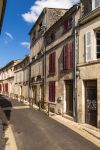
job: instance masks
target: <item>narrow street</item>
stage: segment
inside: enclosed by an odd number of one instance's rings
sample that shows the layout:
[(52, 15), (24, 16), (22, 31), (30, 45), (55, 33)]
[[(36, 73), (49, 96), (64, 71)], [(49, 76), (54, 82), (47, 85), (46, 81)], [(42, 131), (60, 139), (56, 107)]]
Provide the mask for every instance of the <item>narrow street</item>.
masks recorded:
[[(60, 124), (54, 120), (53, 120), (46, 115), (42, 112), (37, 111), (27, 107), (23, 104), (18, 102), (15, 100), (9, 100), (1, 97), (0, 100), (0, 107), (1, 105), (4, 109), (13, 130), (14, 135), (16, 140), (16, 145), (17, 143), (18, 150), (99, 150), (99, 148), (94, 145), (93, 144), (82, 137), (68, 128)], [(7, 110), (4, 108), (8, 107), (8, 109)], [(10, 110), (11, 108), (11, 112)]]

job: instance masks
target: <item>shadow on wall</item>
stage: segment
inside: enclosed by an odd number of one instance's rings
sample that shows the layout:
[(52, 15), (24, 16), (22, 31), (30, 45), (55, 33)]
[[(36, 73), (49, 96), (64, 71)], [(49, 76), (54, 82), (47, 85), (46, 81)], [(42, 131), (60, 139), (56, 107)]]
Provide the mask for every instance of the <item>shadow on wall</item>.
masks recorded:
[[(11, 113), (12, 105), (10, 101), (9, 101), (1, 95), (0, 96), (0, 105), (1, 109), (0, 113), (0, 117), (5, 124), (6, 120), (8, 120), (9, 122)], [(2, 112), (2, 110), (3, 110), (3, 111)], [(6, 117), (5, 118), (5, 116), (6, 116)]]

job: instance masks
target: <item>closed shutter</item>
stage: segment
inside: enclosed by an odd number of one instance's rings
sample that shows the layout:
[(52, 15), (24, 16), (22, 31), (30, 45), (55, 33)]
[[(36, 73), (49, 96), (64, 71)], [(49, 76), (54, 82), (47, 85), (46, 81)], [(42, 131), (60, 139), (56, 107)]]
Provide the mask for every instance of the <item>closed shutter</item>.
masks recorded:
[(93, 60), (93, 56), (92, 45), (92, 33), (90, 32), (86, 32), (85, 35), (85, 43), (86, 57), (86, 62)]
[(51, 61), (51, 55), (49, 55), (49, 74), (51, 71), (51, 63), (52, 59)]
[(5, 92), (8, 92), (8, 83), (6, 83), (5, 86)]
[(2, 89), (1, 83), (0, 86), (0, 93)]
[(74, 68), (73, 67), (73, 43), (71, 41), (69, 45), (70, 47), (70, 69)]
[(4, 91), (4, 83), (3, 85), (3, 93)]
[(56, 53), (54, 51), (53, 53), (49, 55), (49, 74), (55, 73), (55, 69), (56, 65), (55, 62), (56, 64)]
[(49, 101), (51, 102), (55, 102), (55, 81), (50, 81), (49, 84)]
[(52, 102), (55, 102), (55, 81), (52, 81)]
[(49, 82), (49, 100), (50, 102), (52, 98), (51, 95), (51, 82)]
[(52, 53), (52, 73), (55, 73), (55, 68), (56, 62), (55, 64), (56, 60), (56, 53), (54, 53), (56, 52)]
[(69, 65), (68, 61), (69, 63), (68, 52), (68, 44), (66, 44), (66, 46), (64, 48), (64, 70), (67, 70)]

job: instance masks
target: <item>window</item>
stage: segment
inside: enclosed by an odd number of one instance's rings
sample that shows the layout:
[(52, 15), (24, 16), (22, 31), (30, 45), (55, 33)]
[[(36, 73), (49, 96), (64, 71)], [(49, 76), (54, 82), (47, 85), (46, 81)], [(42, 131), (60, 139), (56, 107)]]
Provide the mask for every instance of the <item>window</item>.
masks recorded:
[(100, 32), (97, 32), (96, 35), (96, 45), (97, 55), (97, 59), (100, 58)]
[(92, 10), (96, 9), (96, 8), (100, 7), (100, 0), (92, 0)]
[(55, 62), (56, 58), (56, 53), (54, 52), (50, 54), (49, 57), (49, 74), (54, 74), (55, 72), (55, 64), (56, 66)]
[(72, 42), (68, 42), (66, 45), (65, 47), (64, 45), (63, 54), (63, 68), (64, 70), (68, 70), (73, 68), (73, 43)]
[(71, 28), (72, 27), (72, 23), (73, 19), (74, 18), (70, 17), (64, 22), (64, 32), (65, 32)]
[(55, 102), (55, 81), (50, 81), (49, 84), (49, 101), (51, 102)]

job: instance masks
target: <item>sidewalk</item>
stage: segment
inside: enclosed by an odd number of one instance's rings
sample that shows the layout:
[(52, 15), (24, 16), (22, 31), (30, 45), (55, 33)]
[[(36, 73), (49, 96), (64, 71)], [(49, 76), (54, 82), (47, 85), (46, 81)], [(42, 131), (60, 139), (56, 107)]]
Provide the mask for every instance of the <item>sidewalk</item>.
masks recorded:
[(9, 125), (5, 132), (5, 137), (3, 137), (7, 139), (7, 141), (5, 146), (5, 150), (17, 150), (17, 147), (14, 135), (13, 136), (13, 132), (11, 126), (12, 125)]
[[(98, 138), (97, 138), (91, 134), (87, 132), (84, 128), (84, 126), (82, 126), (82, 125), (75, 122), (67, 119), (61, 116), (54, 114), (55, 115), (50, 115), (51, 118), (57, 121), (65, 126), (69, 128), (83, 137), (93, 143), (97, 146), (100, 147), (100, 139)], [(100, 131), (99, 132), (100, 134)]]

